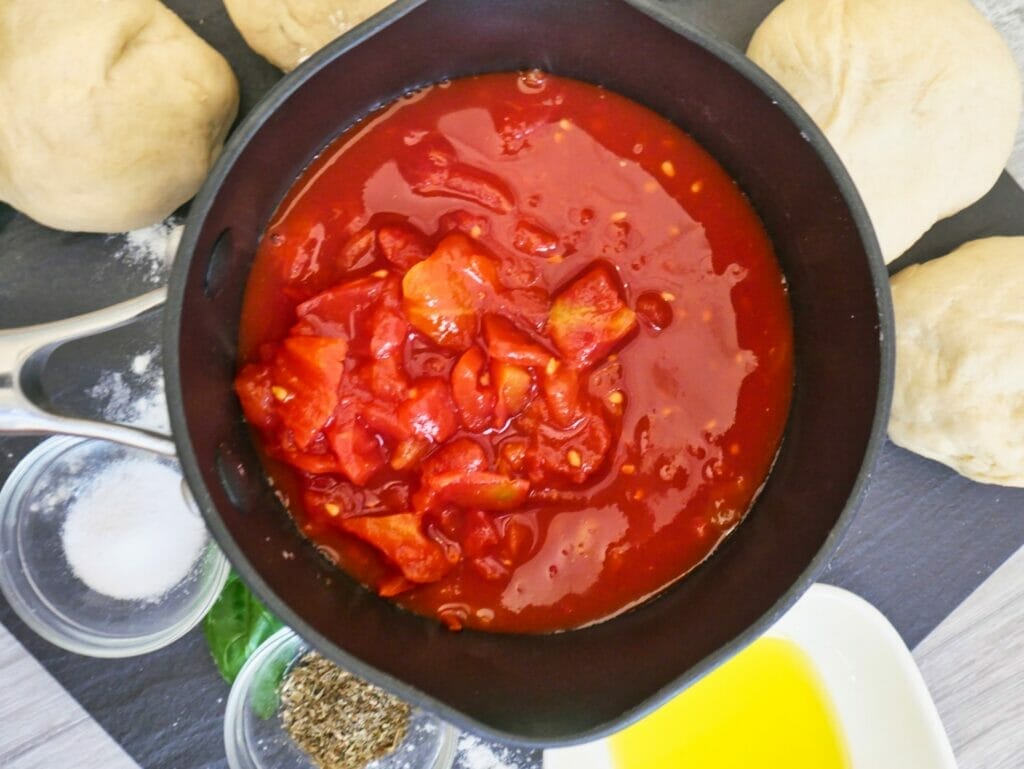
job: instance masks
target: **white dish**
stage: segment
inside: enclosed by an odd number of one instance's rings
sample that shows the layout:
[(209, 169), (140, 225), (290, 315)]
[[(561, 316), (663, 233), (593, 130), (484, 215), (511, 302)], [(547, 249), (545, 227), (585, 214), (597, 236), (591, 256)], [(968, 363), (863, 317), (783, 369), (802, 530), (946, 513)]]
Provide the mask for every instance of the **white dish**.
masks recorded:
[[(795, 642), (811, 659), (833, 704), (854, 769), (958, 769), (953, 752), (929, 692), (908, 648), (888, 620), (873, 606), (856, 595), (836, 587), (815, 584), (765, 635)], [(605, 739), (584, 745), (545, 751), (544, 769), (614, 769)]]

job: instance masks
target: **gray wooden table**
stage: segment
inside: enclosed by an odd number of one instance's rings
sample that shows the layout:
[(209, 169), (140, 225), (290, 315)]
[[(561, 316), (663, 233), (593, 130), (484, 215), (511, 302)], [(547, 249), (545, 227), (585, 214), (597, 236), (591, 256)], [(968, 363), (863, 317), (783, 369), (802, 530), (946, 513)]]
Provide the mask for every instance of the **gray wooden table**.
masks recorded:
[[(934, 696), (963, 769), (1007, 769), (1024, 765), (1024, 528), (1024, 491), (982, 486), (964, 480), (943, 467), (887, 445), (860, 513), (821, 579), (861, 594), (883, 610), (912, 648)], [(217, 675), (198, 630), (154, 655), (122, 661), (88, 659), (64, 652), (35, 637), (0, 598), (0, 767), (7, 769), (100, 768), (193, 769), (225, 766), (221, 729), (227, 688)], [(65, 317), (132, 296), (153, 285), (145, 267), (111, 260), (117, 239), (49, 232), (0, 204), (0, 328)], [(133, 356), (154, 349), (159, 329), (153, 320), (69, 346), (55, 355), (44, 379), (45, 396), (57, 410), (95, 415), (100, 407), (87, 394), (97, 371), (126, 370)], [(966, 239), (997, 234), (1024, 234), (1024, 193), (1015, 180), (1024, 181), (1024, 151), (1020, 142), (1008, 170), (987, 198), (954, 219), (940, 224), (894, 267), (940, 255)], [(226, 18), (220, 0), (171, 0), (168, 4), (230, 60), (241, 82), (244, 113), (280, 75), (248, 50)], [(741, 49), (775, 0), (663, 0), (665, 6)], [(1024, 68), (1024, 0), (977, 0), (1014, 47)], [(466, 742), (478, 759), (491, 753), (493, 769), (535, 765), (536, 756), (504, 753), (500, 747)], [(37, 439), (0, 439), (0, 481)]]

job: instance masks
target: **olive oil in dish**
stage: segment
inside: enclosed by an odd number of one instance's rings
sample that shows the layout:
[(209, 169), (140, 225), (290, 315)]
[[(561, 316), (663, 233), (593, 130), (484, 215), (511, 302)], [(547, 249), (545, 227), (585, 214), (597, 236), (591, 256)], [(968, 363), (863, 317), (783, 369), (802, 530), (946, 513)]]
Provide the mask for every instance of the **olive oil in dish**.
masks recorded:
[(755, 769), (852, 769), (852, 765), (832, 704), (808, 656), (793, 641), (764, 637), (648, 717), (608, 739), (615, 769)]

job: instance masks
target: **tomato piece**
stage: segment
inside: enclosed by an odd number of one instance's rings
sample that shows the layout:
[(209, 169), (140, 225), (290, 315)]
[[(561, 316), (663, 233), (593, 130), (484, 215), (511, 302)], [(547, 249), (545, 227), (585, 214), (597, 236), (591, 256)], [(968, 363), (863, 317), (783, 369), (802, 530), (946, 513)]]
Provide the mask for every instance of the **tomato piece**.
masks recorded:
[(338, 461), (342, 472), (356, 485), (365, 486), (375, 474), (383, 468), (385, 463), (383, 449), (376, 437), (353, 415), (340, 413), (326, 429), (325, 434)]
[(402, 270), (406, 270), (414, 264), (426, 258), (430, 252), (429, 241), (423, 233), (408, 223), (382, 225), (377, 231), (377, 242), (385, 259)]
[(286, 338), (278, 350), (271, 371), (271, 393), (278, 402), (277, 410), (283, 423), (292, 433), (299, 448), (308, 446), (334, 413), (338, 403), (338, 391), (344, 372), (344, 363), (348, 347), (345, 339), (300, 336)]
[(525, 220), (520, 220), (517, 224), (513, 236), (513, 247), (522, 253), (533, 256), (549, 256), (558, 250), (560, 243), (558, 238), (554, 233), (535, 223)]
[(418, 436), (411, 436), (402, 440), (395, 449), (392, 455), (390, 464), (392, 468), (399, 471), (408, 469), (415, 465), (429, 450), (431, 446), (430, 442)]
[(377, 592), (381, 597), (390, 598), (399, 595), (415, 588), (417, 584), (409, 580), (400, 574), (396, 574), (384, 578), (377, 584)]
[(303, 496), (303, 506), (310, 516), (325, 521), (333, 526), (337, 525), (340, 518), (361, 513), (364, 502), (362, 491), (346, 480), (329, 476), (321, 476), (305, 489)]
[(491, 472), (477, 471), (475, 472), (453, 472), (431, 477), (428, 482), (441, 500), (461, 507), (495, 511), (512, 510), (522, 505), (528, 495), (530, 486), (529, 481)]
[(296, 312), (300, 321), (297, 330), (316, 336), (341, 337), (348, 338), (352, 336), (358, 317), (370, 309), (381, 294), (385, 286), (385, 279), (371, 276), (350, 281), (333, 287), (316, 295), (297, 306)]
[(339, 256), (339, 265), (346, 270), (357, 270), (367, 266), (373, 262), (375, 255), (376, 233), (373, 229), (363, 228), (351, 236), (340, 249)]
[(408, 426), (399, 419), (396, 408), (391, 404), (374, 400), (359, 405), (358, 409), (360, 417), (365, 421), (369, 428), (381, 436), (395, 443), (401, 442), (411, 436)]
[(468, 473), (476, 472), (487, 467), (487, 454), (480, 444), (469, 438), (459, 438), (443, 446), (432, 456), (423, 463), (423, 475), (425, 480), (432, 476), (437, 476), (462, 471)]
[(552, 421), (560, 427), (570, 427), (580, 416), (580, 385), (579, 376), (575, 369), (565, 365), (557, 365), (542, 373), (541, 385)]
[(661, 293), (653, 291), (646, 291), (639, 296), (636, 302), (636, 312), (639, 319), (647, 326), (656, 333), (662, 331), (672, 322), (673, 314), (672, 306)]
[(458, 427), (458, 419), (449, 389), (445, 381), (439, 378), (427, 378), (418, 382), (410, 391), (410, 397), (398, 406), (398, 420), (408, 432), (421, 437), (432, 443), (442, 443), (454, 434)]
[(401, 355), (410, 330), (408, 322), (400, 313), (393, 309), (386, 307), (377, 307), (373, 313), (370, 320), (371, 332), (369, 347), (371, 357), (378, 360)]
[(383, 516), (366, 515), (342, 519), (340, 525), (344, 530), (375, 547), (400, 570), (404, 578), (418, 584), (432, 583), (442, 579), (452, 568), (441, 547), (427, 536), (422, 529), (421, 517), (414, 513), (400, 513)]
[(617, 279), (612, 268), (600, 263), (583, 274), (556, 297), (549, 315), (547, 328), (552, 341), (565, 358), (578, 368), (586, 368), (600, 360), (629, 335), (637, 326), (636, 314), (623, 301)]
[(543, 289), (536, 287), (512, 288), (494, 297), (491, 302), (491, 309), (497, 314), (507, 317), (520, 327), (530, 329), (535, 332), (542, 333), (546, 326), (551, 306), (551, 298)]
[(466, 513), (464, 520), (464, 534), (462, 540), (462, 550), (467, 558), (476, 558), (483, 555), (488, 548), (498, 544), (501, 540), (499, 533), (490, 515), (482, 510), (471, 510)]
[(412, 266), (401, 281), (406, 315), (413, 326), (440, 346), (463, 350), (471, 346), (479, 325), (479, 309), (483, 301), (500, 287), (494, 260), (484, 254), (476, 242), (460, 234), (452, 234), (445, 237), (428, 258)]
[(362, 380), (370, 394), (390, 404), (397, 404), (408, 397), (410, 387), (409, 380), (400, 358), (395, 357), (379, 360), (374, 360), (362, 367), (359, 372)]
[(604, 462), (611, 444), (611, 430), (600, 414), (586, 413), (570, 430), (562, 430), (543, 421), (537, 423), (531, 437), (526, 462), (530, 480), (537, 485), (547, 483), (556, 478), (563, 478), (575, 484), (581, 484), (600, 469)]
[(456, 150), (449, 140), (435, 131), (421, 138), (411, 150), (398, 156), (398, 170), (416, 194), (427, 197), (439, 196), (460, 199), (475, 203), (498, 213), (506, 213), (512, 209), (515, 201), (508, 187), (498, 176), (460, 161)]
[(489, 355), (500, 361), (521, 366), (545, 367), (554, 357), (552, 353), (536, 342), (506, 319), (497, 315), (487, 314), (483, 320), (484, 335)]
[(490, 425), (494, 412), (496, 400), (494, 391), (481, 383), (481, 377), (484, 372), (485, 362), (485, 354), (478, 346), (472, 346), (463, 354), (453, 368), (451, 376), (451, 385), (452, 395), (463, 424), (469, 430), (482, 431)]
[(422, 511), (435, 510), (439, 505), (438, 495), (431, 485), (431, 478), (449, 473), (472, 472), (485, 469), (488, 464), (487, 456), (483, 448), (475, 441), (469, 438), (459, 438), (439, 448), (435, 454), (426, 459), (423, 463), (421, 475), (421, 487), (413, 496), (413, 508)]
[(315, 474), (334, 473), (341, 473), (341, 467), (323, 433), (318, 433), (311, 444), (305, 449), (300, 449), (295, 443), (290, 431), (284, 430), (279, 433), (280, 442), (276, 444), (270, 444), (266, 446), (269, 455), (302, 471)]
[(497, 398), (494, 414), (494, 425), (500, 428), (512, 417), (518, 414), (527, 406), (533, 395), (533, 380), (529, 370), (517, 365), (495, 360), (491, 364), (493, 382)]
[(512, 438), (504, 441), (500, 446), (496, 463), (497, 471), (506, 474), (520, 473), (524, 468), (528, 446), (526, 439)]
[(257, 364), (248, 364), (238, 373), (234, 382), (234, 387), (245, 417), (248, 423), (262, 430), (268, 430), (276, 424), (276, 401), (272, 393), (272, 384), (269, 366)]

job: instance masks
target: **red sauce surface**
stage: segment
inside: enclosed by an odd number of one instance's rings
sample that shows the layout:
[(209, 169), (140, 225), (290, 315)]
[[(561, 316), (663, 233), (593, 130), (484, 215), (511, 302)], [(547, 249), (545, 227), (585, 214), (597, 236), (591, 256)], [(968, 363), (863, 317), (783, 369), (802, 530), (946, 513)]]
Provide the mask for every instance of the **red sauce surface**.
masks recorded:
[[(663, 118), (634, 102), (589, 84), (534, 72), (485, 75), (432, 86), (391, 104), (336, 139), (298, 179), (266, 230), (253, 265), (242, 316), (238, 391), (266, 458), (266, 466), (298, 524), (325, 554), (363, 582), (415, 612), (436, 616), (451, 626), (510, 632), (543, 632), (577, 627), (607, 618), (651, 596), (699, 564), (742, 519), (771, 467), (787, 417), (792, 385), (792, 329), (785, 284), (762, 224), (733, 180), (698, 144)], [(496, 273), (497, 285), (468, 283), (475, 305), (442, 344), (423, 331), (423, 294), (475, 276), (478, 262)], [(526, 357), (508, 370), (528, 383), (510, 396), (512, 413), (494, 415), (501, 331), (530, 338)], [(577, 324), (555, 339), (553, 305), (596, 292), (607, 301), (590, 337)], [(452, 376), (468, 345), (478, 351), (462, 362), (463, 384), (484, 400), (480, 418), (451, 407)], [(575, 375), (571, 410), (559, 420), (552, 380)], [(448, 450), (444, 492), (424, 491), (427, 466)], [(407, 271), (431, 254), (429, 265), (455, 264), (452, 273), (421, 267), (402, 284)], [(484, 334), (486, 315), (503, 318), (514, 326)], [(403, 445), (401, 425), (388, 434), (388, 414), (416, 433)], [(614, 315), (621, 338), (601, 325)], [(576, 283), (596, 274), (592, 292)], [(364, 301), (344, 297), (353, 290), (368, 292)], [(541, 366), (540, 349), (557, 363)], [(328, 309), (348, 308), (331, 321)], [(458, 485), (476, 471), (472, 487)]]

